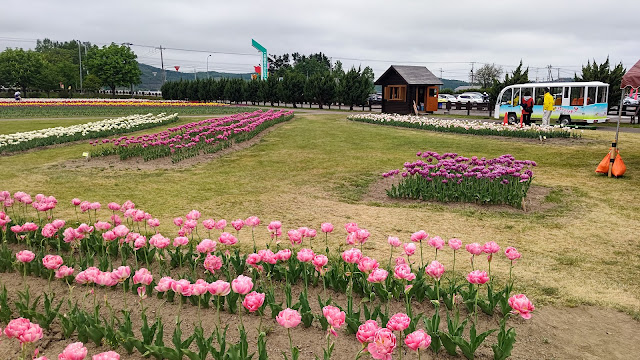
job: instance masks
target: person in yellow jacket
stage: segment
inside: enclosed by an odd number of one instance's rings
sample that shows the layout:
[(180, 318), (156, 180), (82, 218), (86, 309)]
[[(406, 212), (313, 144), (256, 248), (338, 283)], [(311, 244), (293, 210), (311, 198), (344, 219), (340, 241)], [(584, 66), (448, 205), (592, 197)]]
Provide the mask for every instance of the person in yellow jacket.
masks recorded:
[(543, 112), (542, 123), (543, 127), (545, 124), (546, 126), (550, 125), (550, 119), (554, 106), (554, 100), (553, 95), (550, 94), (550, 89), (547, 87), (545, 90), (543, 108)]

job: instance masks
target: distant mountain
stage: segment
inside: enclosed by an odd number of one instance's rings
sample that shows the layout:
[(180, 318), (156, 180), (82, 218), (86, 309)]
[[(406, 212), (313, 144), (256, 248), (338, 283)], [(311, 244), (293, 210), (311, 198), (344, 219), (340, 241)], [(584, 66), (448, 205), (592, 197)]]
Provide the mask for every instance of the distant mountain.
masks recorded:
[(443, 86), (441, 86), (441, 89), (454, 89), (460, 86), (465, 86), (469, 85), (469, 83), (465, 81), (441, 78), (440, 80), (443, 82)]
[[(135, 89), (142, 90), (159, 91), (162, 84), (162, 69), (142, 63), (139, 63), (139, 67), (142, 72), (141, 80), (141, 84), (137, 85)], [(193, 72), (179, 72), (166, 69), (166, 81), (177, 81), (181, 79), (188, 80), (192, 80), (197, 77), (199, 79), (207, 79), (207, 72), (198, 72), (194, 74)], [(240, 78), (250, 80), (251, 78), (251, 73), (238, 74), (228, 73), (223, 73), (214, 71), (210, 71), (208, 76), (215, 79), (222, 78)]]

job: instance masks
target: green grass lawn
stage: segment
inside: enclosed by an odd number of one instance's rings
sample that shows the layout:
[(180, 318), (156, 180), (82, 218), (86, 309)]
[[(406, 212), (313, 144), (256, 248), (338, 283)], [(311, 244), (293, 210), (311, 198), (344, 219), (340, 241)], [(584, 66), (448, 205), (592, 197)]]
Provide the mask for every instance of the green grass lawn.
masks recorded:
[(245, 106), (186, 106), (182, 107), (174, 106), (89, 106), (67, 106), (33, 107), (4, 107), (0, 108), (0, 119), (42, 118), (94, 117), (116, 117), (136, 114), (159, 113), (173, 113), (177, 112), (183, 115), (231, 114), (246, 111), (252, 111), (256, 109), (255, 107)]
[[(373, 125), (348, 121), (345, 114), (309, 115), (302, 114), (263, 137), (257, 145), (189, 168), (142, 170), (91, 169), (71, 166), (67, 160), (81, 158), (82, 152), (90, 149), (89, 144), (77, 144), (21, 154), (0, 157), (0, 190), (51, 194), (59, 199), (58, 215), (70, 218), (75, 216), (69, 202), (73, 197), (102, 202), (131, 200), (161, 220), (161, 229), (167, 236), (176, 236), (171, 219), (194, 209), (202, 211), (204, 217), (234, 219), (257, 215), (266, 223), (281, 219), (284, 231), (301, 226), (319, 227), (321, 222), (330, 221), (337, 226), (330, 238), (334, 247), (344, 242), (343, 224), (352, 221), (371, 231), (373, 237), (365, 246), (367, 254), (383, 259), (388, 257), (387, 235), (395, 235), (407, 242), (410, 234), (421, 229), (444, 238), (458, 237), (465, 243), (495, 240), (503, 247), (516, 246), (523, 254), (514, 271), (519, 287), (539, 303), (578, 304), (598, 304), (622, 309), (635, 314), (640, 307), (640, 239), (640, 203), (638, 170), (640, 166), (640, 134), (621, 134), (620, 143), (628, 172), (624, 178), (612, 179), (594, 174), (594, 170), (608, 150), (609, 134), (585, 131), (585, 141), (565, 139), (546, 143), (438, 133)], [(533, 213), (420, 203), (397, 205), (363, 202), (360, 197), (382, 172), (402, 166), (403, 162), (413, 160), (420, 149), (490, 157), (511, 153), (517, 158), (536, 160), (534, 184), (554, 189), (546, 200), (558, 205), (551, 211)], [(501, 257), (492, 264), (492, 271), (504, 280), (508, 273), (508, 262)], [(440, 259), (447, 268), (452, 262), (446, 250)], [(258, 239), (267, 240), (267, 230), (262, 227), (257, 230)], [(241, 234), (241, 242), (247, 246), (251, 239)], [(455, 265), (462, 271), (470, 271), (470, 265)], [(467, 263), (466, 254), (458, 259)]]

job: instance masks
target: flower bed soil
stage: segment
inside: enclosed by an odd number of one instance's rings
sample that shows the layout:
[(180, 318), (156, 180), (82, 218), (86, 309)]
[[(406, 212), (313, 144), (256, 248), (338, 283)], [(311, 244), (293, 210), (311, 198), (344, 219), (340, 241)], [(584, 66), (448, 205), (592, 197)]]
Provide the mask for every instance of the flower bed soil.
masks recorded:
[[(509, 322), (517, 331), (517, 341), (512, 354), (512, 359), (634, 359), (636, 354), (640, 353), (640, 342), (636, 341), (640, 323), (623, 313), (614, 310), (595, 307), (558, 308), (553, 306), (539, 306), (530, 320), (513, 317)], [(313, 359), (315, 355), (321, 356), (325, 333), (316, 322), (309, 328), (298, 327), (292, 330), (295, 345), (300, 348), (300, 359)], [(165, 343), (170, 344), (178, 307), (177, 303), (169, 303), (153, 296), (144, 300), (150, 322), (156, 316), (163, 317)], [(288, 353), (289, 345), (286, 331), (268, 316), (270, 311), (266, 311), (263, 326), (267, 333), (267, 346), (270, 359), (281, 359), (283, 351)], [(44, 338), (36, 343), (41, 354), (53, 360), (71, 342), (78, 341), (74, 338), (63, 340), (56, 320), (50, 331), (44, 330)], [(339, 360), (353, 359), (361, 347), (354, 336), (341, 331), (335, 341), (335, 348), (332, 359)], [(96, 300), (103, 305), (107, 300), (116, 312), (123, 309), (123, 293), (119, 288), (109, 289), (96, 288)], [(9, 304), (17, 300), (17, 292), (24, 289), (23, 279), (18, 273), (0, 273), (0, 281), (9, 291)], [(197, 306), (183, 305), (181, 313), (183, 335), (187, 336), (192, 333), (197, 320)], [(249, 353), (255, 352), (259, 317), (246, 314), (243, 318), (248, 333)], [(222, 323), (229, 326), (227, 343), (238, 341), (239, 316), (222, 311), (221, 315)], [(0, 358), (9, 360), (19, 358), (19, 347), (16, 340), (3, 338), (0, 342)], [(127, 301), (132, 312), (133, 331), (138, 335), (141, 325), (137, 295), (128, 293)], [(74, 285), (72, 297), (90, 311), (93, 296), (87, 294), (89, 287)], [(48, 290), (47, 281), (36, 277), (27, 277), (32, 297), (37, 296)], [(214, 309), (202, 309), (203, 328), (210, 334), (216, 323)], [(70, 289), (61, 281), (52, 281), (51, 288), (60, 298), (68, 296)], [(464, 359), (463, 355), (452, 357), (442, 350), (437, 356), (427, 349), (422, 359)], [(481, 314), (479, 329), (496, 327), (497, 319)], [(487, 343), (483, 344), (476, 354), (476, 359), (492, 359), (492, 352)], [(99, 347), (92, 343), (84, 343), (90, 354), (111, 350), (105, 345)], [(433, 307), (429, 304), (414, 304), (415, 312), (433, 313)], [(128, 356), (123, 348), (118, 348), (123, 359), (137, 360), (146, 359), (136, 352)], [(332, 298), (341, 305), (346, 303), (345, 295), (329, 291)], [(322, 288), (310, 288), (309, 298), (314, 299), (322, 292)], [(417, 359), (416, 355), (408, 350), (405, 344), (403, 359)], [(391, 311), (403, 311), (403, 302), (395, 302)], [(317, 301), (309, 301), (314, 313), (320, 312)], [(101, 313), (108, 318), (108, 308), (102, 305)], [(293, 288), (294, 295), (302, 290), (301, 285)], [(361, 359), (371, 358), (365, 354)], [(191, 350), (198, 351), (193, 345)], [(447, 326), (443, 321), (441, 327)]]

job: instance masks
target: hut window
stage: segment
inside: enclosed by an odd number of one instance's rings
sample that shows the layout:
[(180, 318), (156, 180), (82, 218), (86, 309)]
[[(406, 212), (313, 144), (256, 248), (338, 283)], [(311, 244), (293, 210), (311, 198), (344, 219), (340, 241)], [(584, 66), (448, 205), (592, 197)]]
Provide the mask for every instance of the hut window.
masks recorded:
[(404, 85), (390, 85), (385, 88), (385, 98), (386, 100), (397, 101), (405, 101), (406, 99), (406, 86)]

